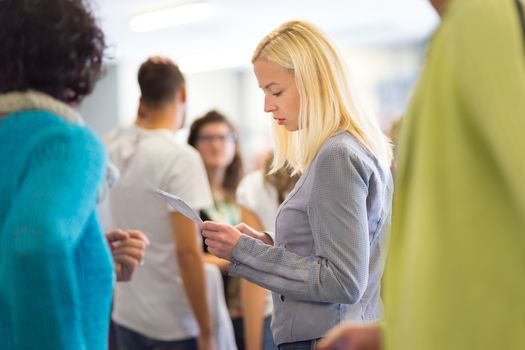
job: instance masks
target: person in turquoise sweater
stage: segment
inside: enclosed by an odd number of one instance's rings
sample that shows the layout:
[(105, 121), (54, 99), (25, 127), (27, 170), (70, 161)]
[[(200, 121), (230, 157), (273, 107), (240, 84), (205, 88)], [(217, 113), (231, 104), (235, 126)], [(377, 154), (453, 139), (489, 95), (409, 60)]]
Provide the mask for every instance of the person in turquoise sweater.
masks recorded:
[(425, 67), (404, 121), (400, 137), (390, 252), (385, 274), (385, 295), (386, 317), (383, 341), (379, 327), (360, 327), (346, 326), (329, 335), (319, 349), (390, 350), (490, 350), (494, 349), (525, 350), (525, 209), (525, 137), (525, 16), (521, 0), (431, 0), (442, 18), (442, 24), (432, 38)]
[(69, 106), (77, 103), (90, 92), (101, 72), (104, 38), (93, 17), (80, 0), (0, 0), (1, 44), (0, 61), (0, 350), (106, 350), (113, 279), (113, 266), (109, 247), (113, 252), (119, 279), (127, 281), (141, 256), (146, 242), (141, 233), (113, 231), (106, 237), (102, 234), (95, 211), (98, 194), (102, 186), (107, 165), (103, 145), (92, 132), (82, 125), (82, 118)]

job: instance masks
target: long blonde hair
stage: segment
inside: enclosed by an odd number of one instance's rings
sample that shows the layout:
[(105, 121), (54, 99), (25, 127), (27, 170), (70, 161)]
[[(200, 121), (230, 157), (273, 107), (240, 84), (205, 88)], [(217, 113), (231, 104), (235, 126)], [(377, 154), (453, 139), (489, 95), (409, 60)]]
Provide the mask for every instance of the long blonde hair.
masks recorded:
[(271, 186), (276, 190), (277, 194), (277, 204), (279, 205), (283, 202), (287, 195), (293, 188), (299, 179), (299, 175), (292, 175), (289, 169), (283, 167), (273, 172), (270, 171), (273, 163), (273, 152), (268, 154), (268, 155), (264, 165), (264, 184)]
[(377, 159), (380, 163), (388, 167), (392, 159), (391, 145), (374, 118), (369, 118), (360, 112), (351, 93), (346, 66), (335, 46), (321, 31), (308, 22), (298, 20), (286, 22), (266, 36), (258, 45), (252, 57), (252, 63), (258, 60), (266, 60), (277, 64), (293, 73), (300, 98), (299, 130), (291, 132), (274, 124), (275, 141), (276, 145), (272, 173), (285, 166), (290, 166), (294, 174), (302, 172), (313, 160), (322, 144), (337, 131), (346, 130), (359, 140)]

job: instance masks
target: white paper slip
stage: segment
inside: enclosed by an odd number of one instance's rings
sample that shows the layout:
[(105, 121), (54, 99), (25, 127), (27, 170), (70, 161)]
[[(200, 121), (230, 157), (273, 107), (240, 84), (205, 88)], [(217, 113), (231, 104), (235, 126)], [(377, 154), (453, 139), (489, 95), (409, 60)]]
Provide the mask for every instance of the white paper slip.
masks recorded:
[(161, 195), (166, 199), (170, 206), (174, 208), (178, 212), (179, 212), (188, 218), (196, 223), (200, 226), (203, 222), (200, 217), (198, 213), (193, 210), (186, 202), (179, 197), (159, 189), (157, 189), (154, 191)]

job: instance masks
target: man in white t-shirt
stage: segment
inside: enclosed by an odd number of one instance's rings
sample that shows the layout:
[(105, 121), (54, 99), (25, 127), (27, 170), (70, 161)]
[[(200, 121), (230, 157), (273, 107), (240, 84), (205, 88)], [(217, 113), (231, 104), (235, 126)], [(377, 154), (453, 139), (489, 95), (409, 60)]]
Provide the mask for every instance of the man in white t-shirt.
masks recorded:
[(154, 56), (142, 64), (138, 74), (141, 96), (137, 120), (135, 125), (117, 130), (110, 134), (106, 140), (110, 159), (120, 170), (120, 180), (110, 194), (110, 209), (114, 227), (139, 229), (147, 234), (151, 243), (144, 259), (144, 266), (136, 271), (132, 281), (124, 284), (118, 284), (112, 318), (116, 325), (117, 340), (125, 350), (161, 349), (166, 350), (207, 350), (215, 348), (209, 309), (206, 299), (206, 284), (198, 228), (194, 223), (179, 213), (172, 211), (164, 199), (154, 191), (159, 189), (175, 194), (197, 209), (211, 206), (212, 200), (204, 167), (197, 151), (185, 144), (177, 142), (173, 132), (182, 126), (186, 107), (186, 95), (183, 76), (177, 66), (169, 59)]

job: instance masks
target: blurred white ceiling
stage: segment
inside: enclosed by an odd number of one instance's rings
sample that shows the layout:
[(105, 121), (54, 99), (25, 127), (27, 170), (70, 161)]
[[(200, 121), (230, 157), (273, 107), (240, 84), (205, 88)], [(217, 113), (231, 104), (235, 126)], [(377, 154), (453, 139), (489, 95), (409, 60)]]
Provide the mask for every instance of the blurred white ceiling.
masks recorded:
[(110, 47), (109, 54), (117, 60), (141, 60), (153, 54), (168, 55), (177, 61), (186, 72), (195, 72), (213, 69), (241, 66), (249, 63), (251, 53), (261, 38), (283, 22), (292, 19), (306, 19), (316, 24), (338, 41), (341, 46), (349, 48), (363, 46), (394, 45), (406, 42), (423, 40), (432, 32), (438, 22), (438, 18), (429, 4), (427, 0), (246, 0), (201, 0), (212, 6), (212, 16), (205, 20), (150, 32), (132, 32), (128, 23), (133, 16), (142, 13), (190, 3), (196, 1), (178, 0), (91, 0), (95, 11), (107, 36)]

